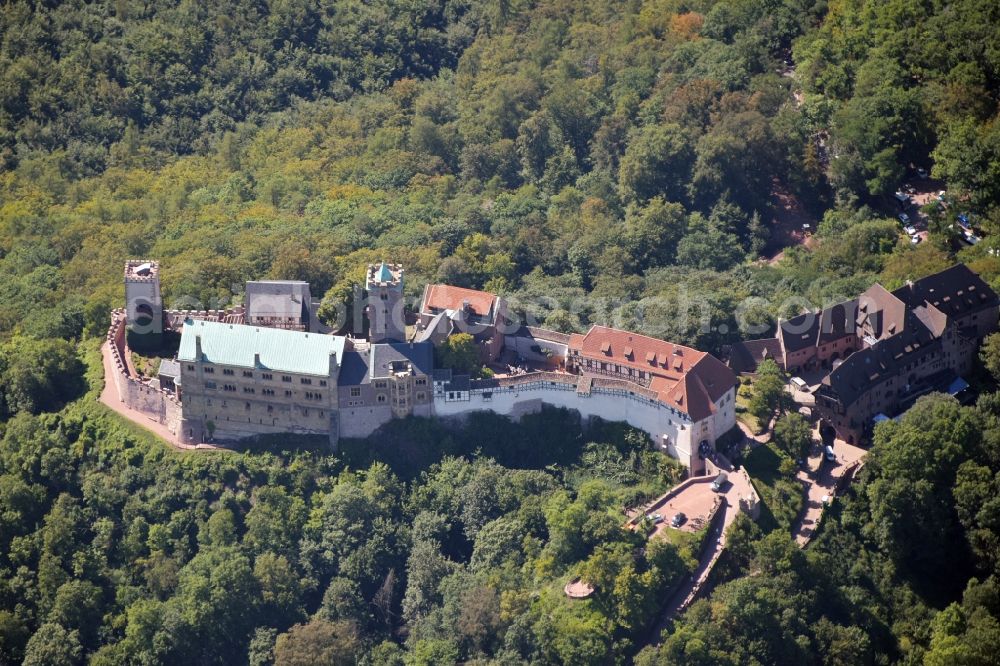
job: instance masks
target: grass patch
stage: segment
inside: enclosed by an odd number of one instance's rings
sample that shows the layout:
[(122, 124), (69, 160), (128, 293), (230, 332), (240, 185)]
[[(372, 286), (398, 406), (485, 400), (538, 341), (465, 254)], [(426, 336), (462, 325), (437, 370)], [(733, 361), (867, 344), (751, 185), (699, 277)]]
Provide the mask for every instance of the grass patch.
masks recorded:
[(766, 532), (779, 528), (790, 530), (804, 503), (804, 494), (802, 486), (797, 479), (782, 476), (779, 469), (786, 456), (768, 443), (755, 448), (745, 459), (744, 466), (751, 478), (762, 502), (760, 524), (761, 528)]
[(743, 379), (737, 392), (736, 399), (736, 418), (750, 429), (755, 434), (761, 434), (763, 427), (757, 417), (752, 414), (748, 411), (748, 407), (752, 390), (750, 381)]

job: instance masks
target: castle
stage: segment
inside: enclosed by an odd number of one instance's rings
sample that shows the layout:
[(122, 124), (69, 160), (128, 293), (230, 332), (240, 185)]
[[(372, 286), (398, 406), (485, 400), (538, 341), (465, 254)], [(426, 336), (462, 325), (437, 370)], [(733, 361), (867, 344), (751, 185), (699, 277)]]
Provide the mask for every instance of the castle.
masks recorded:
[[(445, 285), (427, 285), (409, 331), (403, 298), (404, 268), (385, 262), (367, 267), (363, 308), (369, 331), (365, 339), (321, 333), (307, 283), (278, 281), (249, 283), (244, 304), (228, 310), (176, 311), (163, 310), (157, 261), (127, 261), (125, 275), (126, 309), (114, 312), (107, 339), (115, 368), (114, 380), (120, 401), (170, 430), (179, 443), (240, 439), (264, 434), (295, 433), (325, 435), (335, 447), (341, 437), (366, 437), (393, 419), (409, 416), (459, 417), (481, 409), (517, 418), (550, 405), (576, 410), (583, 416), (626, 422), (648, 434), (657, 448), (677, 458), (695, 473), (701, 473), (719, 438), (735, 427), (736, 374), (711, 354), (630, 332), (595, 325), (585, 334), (569, 334), (511, 324), (504, 299), (493, 294)], [(502, 357), (517, 358), (529, 367), (479, 380), (434, 365), (434, 346), (459, 331), (472, 334), (482, 363), (495, 363)], [(176, 359), (163, 361), (157, 379), (143, 380), (130, 365), (128, 345), (144, 339), (158, 340), (166, 331), (181, 334)]]

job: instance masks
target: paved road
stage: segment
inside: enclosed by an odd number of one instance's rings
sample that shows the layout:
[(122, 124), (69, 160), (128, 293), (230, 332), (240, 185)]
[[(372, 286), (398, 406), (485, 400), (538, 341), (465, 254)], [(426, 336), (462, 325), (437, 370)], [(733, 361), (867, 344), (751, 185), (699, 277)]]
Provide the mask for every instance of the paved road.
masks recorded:
[(833, 497), (836, 484), (847, 471), (854, 469), (854, 464), (862, 459), (867, 451), (839, 440), (835, 440), (833, 446), (837, 462), (823, 461), (818, 473), (812, 478), (804, 469), (798, 472), (797, 477), (803, 484), (806, 495), (805, 510), (802, 517), (794, 527), (792, 533), (797, 543), (802, 547), (807, 545), (817, 530), (823, 510), (823, 496)]

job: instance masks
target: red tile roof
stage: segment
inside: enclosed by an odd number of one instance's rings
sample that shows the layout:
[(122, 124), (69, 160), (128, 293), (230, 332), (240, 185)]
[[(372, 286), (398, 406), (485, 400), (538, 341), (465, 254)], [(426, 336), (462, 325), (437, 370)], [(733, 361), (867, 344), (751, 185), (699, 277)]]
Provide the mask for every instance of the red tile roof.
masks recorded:
[(459, 310), (463, 308), (463, 303), (467, 301), (472, 312), (477, 316), (487, 317), (495, 313), (494, 303), (497, 299), (496, 295), (481, 291), (440, 284), (430, 284), (425, 289), (421, 312), (429, 313), (433, 310)]
[(708, 353), (635, 333), (602, 326), (593, 326), (586, 335), (577, 334), (571, 335), (569, 347), (581, 357), (629, 367), (651, 373), (649, 388), (657, 393), (661, 402), (687, 414), (695, 421), (700, 421), (715, 411), (714, 403), (736, 384), (736, 376), (726, 365)]

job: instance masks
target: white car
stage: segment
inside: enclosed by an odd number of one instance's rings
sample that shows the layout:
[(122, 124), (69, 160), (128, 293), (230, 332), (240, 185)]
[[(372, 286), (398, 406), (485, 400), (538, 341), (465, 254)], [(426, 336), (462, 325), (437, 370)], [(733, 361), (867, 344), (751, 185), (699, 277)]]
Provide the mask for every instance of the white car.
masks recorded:
[(897, 217), (904, 225), (908, 224), (910, 220), (909, 216), (905, 213), (900, 213)]
[(909, 203), (910, 197), (905, 193), (901, 191), (895, 191), (894, 196), (900, 203), (904, 204)]
[(920, 243), (922, 238), (918, 235), (914, 235), (910, 237), (910, 243), (915, 245)]
[(917, 234), (918, 233), (916, 229), (911, 225), (907, 225), (904, 229), (907, 234), (911, 236), (913, 236)]

